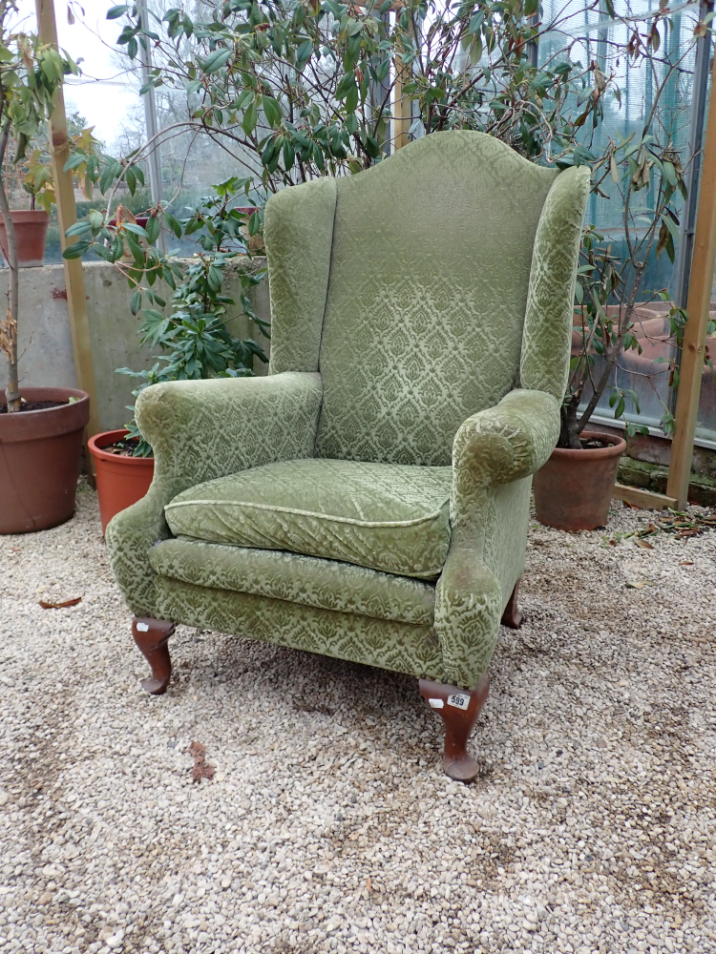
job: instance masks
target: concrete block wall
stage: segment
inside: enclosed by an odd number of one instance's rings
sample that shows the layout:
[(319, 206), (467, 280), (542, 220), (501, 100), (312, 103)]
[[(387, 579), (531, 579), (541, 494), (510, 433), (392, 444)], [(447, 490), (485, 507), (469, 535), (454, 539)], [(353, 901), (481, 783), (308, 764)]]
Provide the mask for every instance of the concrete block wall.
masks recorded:
[[(132, 403), (133, 379), (116, 373), (116, 368), (127, 367), (136, 370), (152, 367), (154, 361), (151, 352), (140, 346), (137, 334), (141, 320), (132, 315), (129, 305), (132, 293), (125, 278), (110, 263), (88, 263), (83, 268), (95, 372), (100, 423), (102, 431), (122, 427), (130, 417), (126, 406)], [(54, 386), (73, 387), (77, 386), (62, 264), (20, 269), (19, 355), (20, 386)], [(268, 284), (266, 279), (253, 290), (252, 304), (257, 314), (266, 321), (270, 320)], [(251, 328), (246, 315), (235, 319), (230, 325), (233, 335), (255, 338), (268, 354), (268, 341)], [(239, 301), (238, 265), (228, 276), (227, 294)], [(4, 267), (0, 272), (0, 296), (7, 298), (8, 270)], [(7, 372), (4, 355), (0, 355), (0, 388), (5, 389)], [(266, 365), (257, 360), (254, 369), (259, 374), (266, 373)], [(264, 260), (253, 259), (253, 268), (260, 267)], [(171, 292), (167, 289), (159, 293), (168, 300)]]

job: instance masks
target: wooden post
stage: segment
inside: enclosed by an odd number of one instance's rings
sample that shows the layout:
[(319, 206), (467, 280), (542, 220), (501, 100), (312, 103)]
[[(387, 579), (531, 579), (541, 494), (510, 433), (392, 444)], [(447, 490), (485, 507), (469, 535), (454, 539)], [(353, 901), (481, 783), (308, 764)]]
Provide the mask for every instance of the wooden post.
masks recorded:
[[(78, 386), (90, 395), (90, 417), (88, 427), (88, 438), (99, 432), (99, 421), (91, 343), (81, 259), (64, 260), (64, 271), (75, 367)], [(61, 86), (55, 94), (54, 107), (50, 121), (52, 159), (61, 247), (63, 251), (73, 240), (68, 241), (65, 234), (67, 229), (77, 221), (72, 171), (63, 171), (69, 155), (69, 146), (63, 93)], [(36, 0), (36, 11), (39, 37), (43, 44), (57, 48), (57, 33), (53, 0)], [(88, 471), (91, 466), (91, 455), (87, 454)]]
[[(686, 505), (693, 452), (693, 448), (704, 363), (704, 352), (712, 285), (716, 260), (716, 97), (712, 94), (710, 99), (704, 149), (692, 264), (686, 309), (688, 314), (679, 368), (679, 380), (675, 413), (675, 433), (672, 442), (667, 495), (676, 498), (678, 510)], [(716, 89), (716, 58), (712, 74), (712, 91)]]
[(408, 144), (411, 121), (411, 100), (403, 94), (403, 87), (410, 75), (409, 69), (403, 65), (402, 61), (396, 56), (395, 63), (395, 80), (393, 94), (393, 152)]

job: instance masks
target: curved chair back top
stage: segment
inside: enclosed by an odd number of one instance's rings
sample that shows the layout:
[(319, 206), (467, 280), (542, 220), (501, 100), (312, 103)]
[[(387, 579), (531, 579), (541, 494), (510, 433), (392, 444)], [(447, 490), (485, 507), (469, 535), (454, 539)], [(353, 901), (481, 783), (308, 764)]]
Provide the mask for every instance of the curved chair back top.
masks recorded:
[(520, 359), (536, 233), (546, 198), (559, 175), (557, 170), (536, 166), (496, 139), (470, 130), (427, 135), (369, 170), (352, 177), (321, 180), (286, 190), (271, 199), (266, 209), (266, 234), (272, 304), (272, 371), (321, 370), (324, 394), (315, 455), (322, 457), (430, 465), (449, 465), (454, 434), (467, 416), (495, 404), (520, 382)]

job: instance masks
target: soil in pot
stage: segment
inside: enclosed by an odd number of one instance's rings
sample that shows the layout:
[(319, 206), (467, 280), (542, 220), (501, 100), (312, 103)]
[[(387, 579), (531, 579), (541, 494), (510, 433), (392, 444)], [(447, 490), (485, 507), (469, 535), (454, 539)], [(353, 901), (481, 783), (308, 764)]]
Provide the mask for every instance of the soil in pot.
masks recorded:
[[(46, 239), (49, 221), (49, 215), (44, 210), (11, 210), (11, 215), (15, 230), (17, 244), (18, 262), (19, 267), (33, 267), (42, 266), (44, 262)], [(4, 223), (0, 215), (0, 248), (6, 263), (8, 262), (7, 241)]]
[(143, 498), (146, 494), (152, 481), (154, 470), (154, 458), (130, 457), (127, 446), (130, 442), (125, 440), (128, 431), (121, 429), (96, 435), (90, 440), (88, 445), (95, 461), (96, 475), (102, 531), (104, 533), (109, 522), (115, 515)]
[(21, 533), (48, 529), (70, 519), (74, 513), (76, 486), (80, 468), (83, 433), (89, 417), (89, 397), (85, 392), (73, 389), (47, 388), (23, 388), (24, 406), (20, 412), (7, 413), (3, 397), (0, 412), (0, 534)]
[(533, 481), (537, 518), (542, 524), (566, 531), (592, 530), (606, 525), (620, 456), (626, 449), (626, 442), (618, 435), (585, 431), (582, 435), (582, 450), (555, 448), (549, 460), (535, 475)]

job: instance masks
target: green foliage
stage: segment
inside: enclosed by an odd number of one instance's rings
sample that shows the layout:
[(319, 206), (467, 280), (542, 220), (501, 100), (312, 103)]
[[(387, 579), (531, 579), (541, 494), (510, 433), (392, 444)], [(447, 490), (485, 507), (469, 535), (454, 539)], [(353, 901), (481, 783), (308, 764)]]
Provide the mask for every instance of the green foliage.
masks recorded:
[[(27, 158), (30, 145), (52, 113), (54, 94), (62, 84), (66, 74), (78, 72), (75, 64), (52, 48), (41, 43), (36, 35), (13, 29), (11, 22), (18, 12), (14, 0), (0, 3), (0, 213), (5, 224), (8, 261), (10, 272), (7, 317), (0, 325), (0, 348), (8, 359), (7, 409), (14, 412), (21, 408), (21, 399), (18, 384), (17, 324), (19, 301), (17, 249), (10, 213), (5, 161), (10, 143), (14, 145), (13, 163), (15, 167)], [(29, 178), (24, 185), (33, 195), (47, 195), (50, 178), (42, 167), (38, 153), (29, 156)]]
[[(585, 229), (575, 292), (576, 325), (579, 329), (579, 346), (571, 361), (569, 386), (563, 406), (560, 446), (579, 448), (579, 434), (587, 425), (602, 396), (609, 390), (608, 404), (617, 420), (623, 418), (628, 409), (640, 414), (639, 399), (634, 389), (624, 389), (609, 383), (620, 354), (630, 350), (643, 352), (635, 327), (635, 308), (644, 302), (640, 295), (648, 261), (665, 251), (673, 264), (679, 233), (676, 201), (687, 194), (680, 158), (664, 128), (663, 117), (655, 107), (642, 134), (611, 142), (606, 152), (593, 163), (593, 190), (599, 194), (607, 178), (611, 179), (622, 202), (626, 256), (615, 256), (613, 243), (591, 225)], [(684, 309), (672, 306), (669, 311), (672, 336), (680, 347), (686, 316)], [(662, 427), (667, 434), (673, 428), (673, 415), (665, 404)], [(627, 421), (627, 434), (648, 433), (646, 428)], [(675, 367), (670, 366), (669, 386), (679, 384)], [(668, 302), (668, 293), (664, 288), (655, 296)], [(650, 193), (645, 201), (637, 196), (643, 190)]]
[[(196, 235), (201, 249), (189, 262), (162, 254), (158, 246), (160, 227), (158, 215), (149, 215), (145, 226), (138, 225), (132, 216), (117, 219), (114, 226), (105, 225), (103, 216), (95, 210), (67, 231), (78, 240), (64, 252), (66, 258), (79, 257), (91, 248), (105, 260), (116, 265), (125, 275), (134, 292), (130, 304), (132, 313), (141, 317), (140, 341), (160, 353), (152, 369), (137, 372), (124, 368), (118, 370), (141, 381), (133, 396), (151, 384), (168, 381), (253, 375), (253, 359), (268, 360), (263, 350), (254, 340), (237, 338), (230, 331), (231, 318), (244, 313), (259, 331), (268, 336), (270, 327), (252, 310), (250, 291), (263, 280), (265, 269), (240, 269), (237, 275), (241, 289), (238, 303), (225, 293), (226, 274), (233, 262), (246, 253), (245, 238), (249, 217), (231, 204), (245, 192), (247, 181), (232, 178), (214, 187), (213, 195), (203, 199), (189, 217), (179, 218), (164, 210), (163, 222), (177, 238)], [(144, 440), (140, 440), (136, 456), (148, 456), (152, 451)], [(160, 292), (157, 283), (168, 285), (172, 292), (167, 302)], [(133, 419), (128, 428), (131, 436), (140, 437)]]
[[(557, 22), (545, 23), (540, 0), (453, 0), (441, 4), (435, 0), (369, 1), (363, 6), (330, 0), (221, 0), (215, 4), (177, 5), (147, 24), (132, 3), (112, 7), (107, 16), (122, 22), (118, 42), (132, 61), (150, 43), (155, 65), (142, 91), (163, 87), (185, 97), (189, 116), (180, 124), (186, 132), (208, 136), (246, 168), (246, 178), (236, 188), (255, 198), (258, 206), (247, 224), (251, 236), (261, 233), (263, 201), (274, 191), (322, 176), (352, 175), (382, 160), (392, 149), (391, 137), (401, 133), (392, 120), (397, 81), (411, 108), (411, 135), (454, 129), (475, 129), (499, 138), (533, 161), (557, 166), (588, 165), (593, 170), (593, 195), (613, 201), (623, 212), (622, 254), (615, 254), (615, 241), (589, 226), (585, 232), (575, 306), (582, 329), (582, 350), (573, 359), (560, 443), (573, 447), (607, 387), (619, 353), (639, 347), (633, 320), (648, 260), (663, 252), (673, 261), (679, 230), (678, 208), (686, 194), (681, 159), (673, 143), (674, 122), (665, 95), (690, 53), (689, 43), (668, 56), (659, 47), (670, 10), (662, 3), (648, 20), (620, 15), (611, 0), (606, 1), (606, 15), (617, 27), (602, 52), (581, 62), (575, 52), (586, 44), (573, 41)], [(80, 232), (72, 256), (93, 248), (105, 259), (116, 261), (123, 247), (134, 260), (126, 275), (136, 287), (168, 268), (157, 264), (153, 238), (161, 227), (178, 238), (194, 235), (211, 244), (214, 238), (200, 210), (180, 224), (170, 209), (153, 208), (146, 232), (125, 228), (122, 235), (106, 235), (94, 225)], [(598, 149), (606, 118), (623, 103), (618, 78), (625, 62), (632, 71), (643, 65), (650, 76), (651, 98), (644, 125), (630, 136), (610, 138)], [(105, 156), (95, 178), (108, 203), (107, 223), (118, 189), (136, 190), (147, 146), (119, 160)], [(534, 64), (530, 48), (538, 37), (549, 38), (550, 52), (543, 65)], [(619, 418), (633, 398), (617, 392), (611, 408)], [(207, 263), (206, 281), (216, 285), (222, 262)], [(225, 226), (241, 225), (240, 212), (235, 222), (225, 206)], [(97, 246), (97, 234), (107, 241), (103, 252)], [(214, 255), (204, 243), (202, 255)]]

